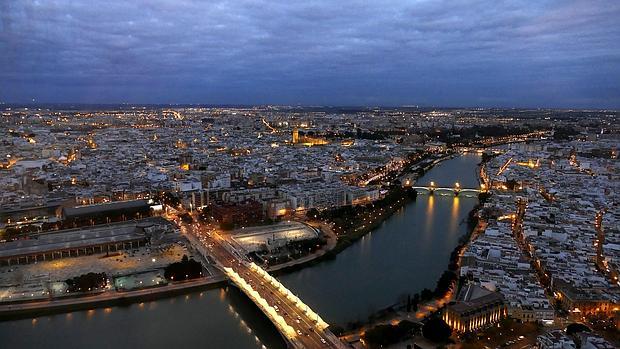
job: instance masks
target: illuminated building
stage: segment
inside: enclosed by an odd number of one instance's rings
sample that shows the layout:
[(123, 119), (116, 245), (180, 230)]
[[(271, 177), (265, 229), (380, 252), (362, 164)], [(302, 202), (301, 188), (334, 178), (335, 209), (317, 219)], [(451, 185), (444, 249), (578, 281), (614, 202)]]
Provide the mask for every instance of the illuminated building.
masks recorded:
[(297, 222), (282, 222), (275, 225), (270, 225), (248, 228), (235, 232), (233, 237), (234, 241), (241, 245), (247, 252), (266, 251), (272, 251), (285, 246), (290, 242), (295, 241), (300, 241), (319, 238), (319, 232), (314, 228), (308, 225)]
[(349, 147), (355, 144), (355, 140), (353, 139), (348, 139), (341, 141), (341, 145), (345, 147)]
[(463, 333), (477, 330), (499, 321), (507, 315), (507, 309), (504, 303), (504, 298), (499, 292), (493, 292), (474, 284), (468, 284), (461, 290), (457, 301), (448, 304), (441, 318), (455, 331)]
[(619, 305), (616, 300), (607, 293), (597, 289), (574, 288), (571, 284), (559, 279), (553, 279), (553, 287), (556, 298), (562, 305), (566, 309), (573, 313), (581, 315), (589, 315), (604, 314), (611, 315), (619, 309)]
[(447, 149), (447, 144), (443, 142), (430, 142), (426, 144), (425, 145), (425, 150), (429, 152), (436, 153), (441, 153), (446, 151)]
[(192, 157), (191, 153), (184, 153), (180, 155), (179, 160), (180, 168), (183, 170), (187, 171), (190, 169), (190, 165), (193, 161), (193, 157)]
[(290, 206), (289, 200), (283, 199), (277, 200), (272, 200), (268, 203), (267, 210), (267, 214), (269, 218), (274, 219), (278, 217), (282, 217), (291, 211)]
[(294, 128), (292, 132), (292, 143), (295, 144), (299, 143), (299, 130), (296, 128)]
[(295, 144), (301, 144), (305, 146), (326, 145), (330, 142), (323, 138), (306, 136), (307, 135), (301, 136), (299, 134), (299, 130), (295, 127), (292, 132), (292, 143)]
[(179, 196), (182, 205), (191, 211), (196, 208), (201, 208), (207, 205), (208, 201), (208, 195), (205, 195), (203, 188), (202, 181), (196, 178), (191, 177), (180, 181), (174, 182), (174, 186)]

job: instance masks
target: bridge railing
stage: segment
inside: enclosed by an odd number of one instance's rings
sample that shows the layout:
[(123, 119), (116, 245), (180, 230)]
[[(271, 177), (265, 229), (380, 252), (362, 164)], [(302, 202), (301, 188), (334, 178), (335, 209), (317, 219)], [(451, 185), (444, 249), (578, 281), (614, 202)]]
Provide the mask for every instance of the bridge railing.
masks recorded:
[(231, 268), (223, 267), (224, 271), (230, 279), (235, 284), (253, 301), (254, 301), (279, 329), (282, 334), (288, 339), (294, 341), (297, 335), (293, 327), (289, 325), (283, 317), (261, 296), (259, 292), (253, 289), (251, 285), (246, 282), (242, 277)]
[(437, 191), (442, 191), (463, 192), (480, 192), (483, 190), (474, 188), (448, 187), (443, 187), (423, 186), (413, 186), (410, 188), (416, 190)]
[(253, 262), (250, 264), (250, 268), (267, 281), (275, 286), (289, 299), (301, 310), (305, 312), (308, 316), (308, 317), (316, 322), (316, 326), (322, 331), (326, 329), (329, 325), (315, 312), (308, 306), (304, 303), (294, 294), (283, 285), (275, 278), (273, 277), (263, 269), (254, 263)]

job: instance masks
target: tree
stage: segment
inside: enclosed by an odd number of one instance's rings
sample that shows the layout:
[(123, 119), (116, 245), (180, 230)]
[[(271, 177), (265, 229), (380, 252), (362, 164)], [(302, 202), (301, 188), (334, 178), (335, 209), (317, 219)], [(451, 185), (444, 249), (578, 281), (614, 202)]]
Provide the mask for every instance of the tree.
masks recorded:
[(411, 295), (408, 294), (407, 297), (406, 310), (407, 312), (411, 312), (412, 308), (412, 304)]
[(380, 347), (400, 342), (406, 337), (411, 335), (414, 330), (419, 329), (419, 325), (410, 321), (404, 320), (395, 325), (378, 325), (368, 330), (363, 334), (364, 340), (368, 343), (370, 347)]
[(421, 291), (420, 296), (421, 300), (424, 301), (431, 300), (433, 297), (433, 292), (429, 289), (425, 288)]
[(320, 213), (316, 208), (311, 208), (306, 212), (306, 216), (311, 219), (316, 218), (318, 218)]
[(442, 296), (452, 288), (453, 284), (457, 279), (457, 274), (453, 271), (447, 270), (443, 272), (443, 273), (437, 283), (434, 294), (436, 298), (444, 297)]
[(329, 328), (332, 333), (337, 336), (344, 334), (345, 330), (343, 327), (336, 325), (330, 325)]
[(566, 330), (566, 334), (569, 335), (575, 334), (581, 332), (591, 332), (591, 329), (585, 325), (580, 323), (572, 323), (567, 326)]
[(420, 296), (417, 292), (416, 294), (414, 294), (412, 302), (412, 307), (413, 311), (418, 311), (418, 306), (420, 302)]
[(447, 341), (451, 335), (452, 331), (448, 324), (440, 318), (434, 317), (429, 320), (423, 325), (422, 330), (423, 336), (428, 339), (436, 343), (443, 342)]
[(226, 231), (231, 230), (234, 228), (234, 223), (230, 222), (223, 222), (219, 224), (221, 229)]
[(482, 192), (478, 194), (478, 198), (481, 203), (485, 203), (491, 195), (491, 193), (487, 192)]
[(181, 220), (185, 223), (187, 224), (191, 224), (193, 223), (193, 219), (192, 216), (187, 213), (184, 213), (180, 215)]
[(184, 254), (180, 262), (176, 262), (169, 265), (164, 269), (164, 275), (166, 279), (177, 281), (182, 280), (197, 278), (202, 276), (202, 267), (201, 263), (187, 257), (188, 256)]
[(97, 273), (89, 272), (91, 273), (84, 274), (65, 281), (68, 286), (69, 292), (85, 292), (103, 288), (107, 285), (107, 278), (106, 273)]

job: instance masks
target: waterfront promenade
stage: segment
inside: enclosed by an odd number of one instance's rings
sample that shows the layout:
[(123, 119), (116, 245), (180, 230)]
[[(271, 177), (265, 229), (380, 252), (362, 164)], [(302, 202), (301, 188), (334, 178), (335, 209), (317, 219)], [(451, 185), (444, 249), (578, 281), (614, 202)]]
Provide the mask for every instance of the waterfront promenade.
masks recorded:
[[(217, 287), (223, 285), (227, 282), (226, 275), (217, 271), (214, 275), (150, 288), (127, 291), (110, 290), (94, 293), (78, 295), (71, 297), (32, 301), (5, 303), (0, 305), (0, 321), (9, 319), (69, 311), (82, 310), (128, 303), (134, 303), (162, 298), (202, 289)], [(326, 235), (327, 243), (322, 248), (304, 257), (268, 267), (268, 271), (277, 271), (305, 264), (321, 257), (336, 246), (337, 238), (329, 226), (322, 223), (314, 224)]]

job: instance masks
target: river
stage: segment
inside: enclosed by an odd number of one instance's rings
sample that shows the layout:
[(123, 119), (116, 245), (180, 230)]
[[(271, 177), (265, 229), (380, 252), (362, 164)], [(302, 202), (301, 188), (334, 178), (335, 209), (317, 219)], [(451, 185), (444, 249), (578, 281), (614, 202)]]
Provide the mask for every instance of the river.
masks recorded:
[[(436, 281), (447, 266), (449, 257), (459, 238), (467, 229), (465, 222), (468, 213), (477, 203), (476, 196), (430, 195), (418, 195), (417, 200), (404, 207), (375, 230), (358, 241), (331, 260), (279, 277), (282, 282), (317, 312), (329, 323), (345, 325), (349, 322), (366, 319), (372, 312), (390, 305), (408, 293), (412, 294), (424, 288), (434, 288)], [(72, 348), (147, 347), (153, 348), (188, 347), (219, 348), (285, 348), (284, 344), (275, 328), (246, 297), (233, 287), (216, 289), (140, 304), (41, 317), (34, 319), (0, 322), (0, 339), (4, 348), (29, 348), (54, 347)], [(444, 161), (436, 166), (416, 182), (421, 185), (434, 181), (437, 186), (452, 186), (458, 181), (463, 188), (479, 186), (476, 174), (480, 156), (468, 154)]]

